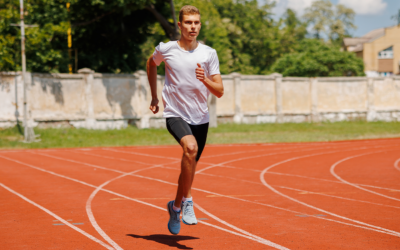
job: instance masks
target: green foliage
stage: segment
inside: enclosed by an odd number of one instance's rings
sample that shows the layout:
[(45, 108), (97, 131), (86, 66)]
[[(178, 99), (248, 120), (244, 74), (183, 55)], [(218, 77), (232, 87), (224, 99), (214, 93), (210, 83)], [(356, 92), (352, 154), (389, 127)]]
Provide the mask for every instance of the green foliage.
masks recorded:
[[(78, 51), (78, 62), (79, 68), (88, 67), (100, 72), (123, 72), (128, 73), (136, 71), (142, 61), (141, 46), (151, 34), (151, 25), (157, 21), (144, 7), (152, 1), (162, 14), (168, 15), (168, 7), (165, 1), (136, 0), (88, 0), (84, 1), (72, 0), (24, 0), (25, 24), (36, 24), (40, 27), (26, 28), (26, 48), (27, 70), (35, 72), (68, 72), (68, 65), (69, 61), (67, 41), (67, 32), (70, 22), (72, 26), (72, 48)], [(11, 23), (19, 23), (19, 0), (0, 0), (0, 71), (10, 71), (21, 70), (20, 32), (19, 27), (10, 26)], [(71, 3), (69, 13), (66, 7), (67, 2)]]
[[(43, 0), (26, 0), (24, 8), (24, 18), (26, 24), (35, 24), (40, 27), (34, 27), (26, 28), (26, 46), (27, 68), (29, 71), (42, 72), (58, 72), (67, 70), (67, 52), (66, 48), (67, 40), (66, 34), (68, 26), (67, 19), (67, 12), (64, 6), (67, 1)], [(0, 50), (2, 54), (0, 58), (0, 70), (4, 71), (21, 70), (20, 28), (15, 26), (9, 26), (12, 24), (19, 24), (20, 17), (19, 14), (19, 0), (0, 0)]]
[(299, 43), (295, 53), (287, 54), (278, 59), (272, 67), (272, 70), (280, 73), (284, 76), (302, 76), (306, 77), (329, 76), (364, 76), (364, 67), (362, 59), (358, 58), (354, 53), (339, 50), (339, 48), (325, 43), (319, 40), (313, 39), (306, 39)]
[[(354, 11), (341, 5), (334, 6), (327, 0), (315, 1), (310, 9), (306, 11), (306, 22), (301, 21), (293, 10), (288, 9), (279, 21), (271, 18), (272, 1), (265, 1), (261, 7), (257, 0), (223, 0), (215, 1), (193, 0), (174, 0), (176, 14), (181, 7), (188, 4), (196, 6), (201, 10), (202, 28), (198, 39), (217, 50), (222, 75), (237, 72), (244, 74), (268, 74), (276, 70), (284, 71), (278, 66), (285, 62), (299, 65), (283, 70), (290, 75), (300, 73), (304, 75), (347, 75), (348, 71), (355, 75), (360, 75), (360, 61), (348, 54), (344, 54), (336, 49), (319, 46), (322, 50), (318, 52), (324, 55), (323, 59), (308, 59), (311, 52), (299, 52), (299, 48), (309, 43), (301, 43), (307, 35), (307, 26), (311, 24), (315, 34), (319, 36), (324, 32), (333, 45), (339, 45), (344, 37), (349, 35), (349, 30), (355, 27), (353, 23)], [(40, 26), (26, 29), (26, 51), (28, 71), (41, 72), (68, 72), (68, 63), (74, 63), (75, 53), (72, 53), (72, 61), (69, 61), (67, 42), (67, 31), (71, 23), (72, 30), (72, 48), (78, 52), (78, 68), (88, 67), (98, 72), (111, 73), (131, 73), (140, 69), (145, 70), (147, 60), (159, 42), (169, 42), (165, 26), (147, 9), (151, 6), (172, 25), (172, 19), (169, 0), (88, 0), (84, 1), (72, 0), (25, 0), (25, 23), (36, 24)], [(18, 27), (10, 26), (11, 23), (19, 23), (19, 0), (0, 0), (0, 71), (10, 71), (21, 70), (20, 32)], [(158, 74), (164, 74), (164, 68), (162, 64), (158, 69)], [(67, 1), (71, 3), (69, 12), (66, 7)], [(328, 67), (333, 61), (337, 64)]]
[(352, 9), (348, 8), (341, 4), (333, 5), (330, 0), (317, 0), (319, 1), (314, 1), (310, 7), (306, 9), (303, 17), (308, 25), (310, 25), (312, 31), (315, 38), (320, 39), (324, 33), (330, 40), (331, 42), (339, 46), (344, 37), (350, 35), (350, 30), (355, 29), (354, 21), (355, 13)]

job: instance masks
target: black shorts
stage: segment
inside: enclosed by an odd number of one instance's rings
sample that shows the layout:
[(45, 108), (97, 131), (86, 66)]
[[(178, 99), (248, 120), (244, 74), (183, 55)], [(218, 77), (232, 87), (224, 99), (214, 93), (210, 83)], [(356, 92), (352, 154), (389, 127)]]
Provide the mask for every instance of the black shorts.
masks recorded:
[(197, 161), (199, 160), (206, 143), (207, 135), (208, 131), (209, 123), (202, 124), (198, 125), (193, 125), (189, 124), (179, 117), (173, 117), (169, 118), (166, 118), (166, 122), (167, 128), (170, 133), (176, 140), (180, 145), (180, 140), (187, 135), (193, 135), (197, 141), (198, 149), (196, 160)]

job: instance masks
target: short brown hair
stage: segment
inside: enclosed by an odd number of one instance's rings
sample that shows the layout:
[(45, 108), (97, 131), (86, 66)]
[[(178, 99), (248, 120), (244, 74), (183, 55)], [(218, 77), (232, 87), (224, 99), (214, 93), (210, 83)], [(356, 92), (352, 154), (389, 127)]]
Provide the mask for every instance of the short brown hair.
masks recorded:
[(182, 7), (179, 13), (179, 22), (182, 22), (183, 16), (184, 15), (193, 15), (197, 14), (200, 15), (200, 13), (199, 9), (194, 6), (188, 5), (186, 5)]

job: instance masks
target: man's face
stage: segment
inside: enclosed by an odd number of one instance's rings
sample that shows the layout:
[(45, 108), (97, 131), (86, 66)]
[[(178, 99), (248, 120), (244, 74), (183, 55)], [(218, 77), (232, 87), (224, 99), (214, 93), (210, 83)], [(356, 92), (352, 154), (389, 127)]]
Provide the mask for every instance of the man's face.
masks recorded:
[(179, 22), (178, 25), (181, 30), (181, 34), (185, 39), (190, 40), (195, 40), (199, 34), (199, 32), (201, 28), (200, 15), (196, 14), (192, 15), (183, 15), (182, 22)]

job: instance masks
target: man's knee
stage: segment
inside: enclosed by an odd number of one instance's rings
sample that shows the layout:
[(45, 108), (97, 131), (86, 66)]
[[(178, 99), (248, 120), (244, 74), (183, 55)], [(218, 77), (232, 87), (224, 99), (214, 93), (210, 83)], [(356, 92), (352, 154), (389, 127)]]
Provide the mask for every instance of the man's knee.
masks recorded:
[(197, 143), (188, 143), (185, 148), (184, 152), (185, 156), (191, 159), (195, 159), (197, 155), (198, 149)]

